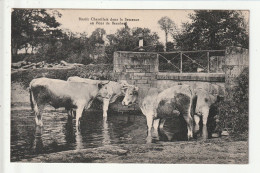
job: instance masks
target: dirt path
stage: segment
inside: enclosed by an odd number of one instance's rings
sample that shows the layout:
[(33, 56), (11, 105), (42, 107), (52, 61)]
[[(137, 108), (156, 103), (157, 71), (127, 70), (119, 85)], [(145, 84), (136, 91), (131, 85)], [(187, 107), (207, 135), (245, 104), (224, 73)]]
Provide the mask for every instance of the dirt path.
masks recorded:
[(111, 163), (180, 163), (215, 164), (248, 164), (248, 143), (244, 141), (240, 141), (232, 142), (220, 139), (215, 140), (210, 140), (206, 142), (199, 142), (195, 141), (189, 142), (162, 142), (155, 144), (142, 144), (144, 145), (136, 144), (126, 144), (107, 146), (91, 149), (75, 150), (42, 155), (31, 159), (23, 160), (21, 162), (78, 162)]

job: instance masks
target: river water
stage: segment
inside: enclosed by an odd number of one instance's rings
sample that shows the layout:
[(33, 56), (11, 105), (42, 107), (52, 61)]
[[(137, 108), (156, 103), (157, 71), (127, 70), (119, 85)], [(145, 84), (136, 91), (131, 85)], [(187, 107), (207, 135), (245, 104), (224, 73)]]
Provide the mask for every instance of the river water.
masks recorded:
[[(88, 148), (94, 148), (106, 145), (127, 144), (142, 144), (146, 143), (147, 130), (145, 117), (140, 113), (109, 113), (108, 117), (105, 121), (102, 116), (102, 111), (90, 111), (84, 112), (81, 121), (80, 131), (77, 131), (75, 125), (75, 119), (69, 119), (66, 112), (62, 109), (56, 110), (48, 109), (43, 112), (43, 127), (39, 127), (35, 126), (34, 117), (29, 107), (21, 107), (12, 107), (11, 114), (11, 161), (19, 161), (23, 159), (28, 159), (39, 155), (40, 154), (51, 153), (69, 150), (76, 150)], [(175, 120), (166, 120), (163, 130), (160, 131), (159, 138), (153, 139), (153, 142), (164, 141), (169, 141), (184, 140), (185, 129), (181, 120), (175, 118)]]

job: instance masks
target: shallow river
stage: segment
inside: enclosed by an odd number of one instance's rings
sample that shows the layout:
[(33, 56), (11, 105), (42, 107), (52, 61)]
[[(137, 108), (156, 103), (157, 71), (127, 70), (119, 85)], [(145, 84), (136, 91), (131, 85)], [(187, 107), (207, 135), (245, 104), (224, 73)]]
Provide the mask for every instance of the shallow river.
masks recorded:
[[(146, 143), (147, 130), (145, 117), (140, 113), (135, 114), (123, 113), (109, 113), (107, 120), (103, 120), (102, 111), (89, 111), (84, 113), (81, 120), (81, 126), (80, 131), (77, 131), (75, 127), (75, 119), (72, 120), (68, 118), (67, 113), (63, 110), (53, 110), (47, 109), (43, 114), (43, 127), (41, 128), (35, 126), (34, 117), (29, 107), (22, 107), (18, 108), (12, 108), (11, 115), (11, 161), (20, 161), (20, 160), (34, 157), (40, 154), (71, 150), (75, 150), (87, 148), (94, 148), (106, 145), (123, 143), (126, 144), (142, 144)], [(153, 139), (153, 142), (164, 141), (186, 140), (183, 138), (185, 131), (184, 129), (180, 134), (180, 126), (183, 122), (177, 119), (173, 120), (166, 120), (163, 131), (162, 129), (159, 134), (159, 138)]]

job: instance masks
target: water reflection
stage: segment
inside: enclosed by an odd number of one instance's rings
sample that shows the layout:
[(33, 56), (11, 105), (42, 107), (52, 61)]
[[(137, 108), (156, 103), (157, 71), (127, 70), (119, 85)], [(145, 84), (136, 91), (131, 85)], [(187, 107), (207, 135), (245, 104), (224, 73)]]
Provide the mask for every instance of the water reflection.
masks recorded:
[(40, 153), (39, 154), (43, 152), (43, 147), (44, 149), (43, 145), (42, 136), (43, 128), (38, 126), (36, 126), (35, 131), (35, 135), (33, 148), (31, 149), (34, 149), (36, 153)]
[(111, 144), (111, 138), (110, 140), (109, 129), (108, 124), (107, 117), (103, 117), (103, 132), (102, 130), (103, 134), (103, 139), (102, 143), (103, 145), (107, 145)]
[[(44, 127), (35, 127), (34, 116), (30, 115), (30, 110), (18, 110), (11, 112), (12, 121), (11, 122), (11, 161), (15, 161), (36, 156), (40, 154), (71, 150), (77, 150), (85, 148), (94, 148), (106, 145), (123, 143), (126, 144), (142, 144), (146, 143), (147, 131), (145, 116), (140, 114), (136, 115), (131, 114), (111, 113), (110, 112), (108, 118), (103, 118), (102, 111), (95, 111), (84, 113), (81, 119), (81, 124), (79, 132), (75, 126), (75, 119), (68, 118), (66, 112), (60, 110), (58, 111), (45, 111), (43, 115), (43, 119)], [(159, 141), (157, 140), (166, 141), (179, 140), (176, 129), (179, 128), (178, 123), (172, 124), (173, 120), (167, 121), (166, 119), (163, 130), (159, 130), (159, 138), (153, 139), (153, 141)]]

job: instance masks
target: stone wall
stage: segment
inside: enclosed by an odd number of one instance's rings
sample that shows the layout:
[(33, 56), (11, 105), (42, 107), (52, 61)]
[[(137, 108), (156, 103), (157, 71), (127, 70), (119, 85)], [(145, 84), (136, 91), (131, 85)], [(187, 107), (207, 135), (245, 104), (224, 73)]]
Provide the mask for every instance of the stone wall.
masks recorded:
[(226, 93), (225, 98), (228, 99), (232, 99), (233, 91), (234, 87), (238, 86), (237, 85), (237, 78), (242, 72), (246, 67), (249, 67), (249, 53), (248, 49), (246, 49), (239, 47), (229, 47), (226, 49), (225, 64), (225, 88)]
[(120, 51), (114, 53), (114, 66), (113, 70), (114, 74), (114, 77), (120, 81), (121, 80), (127, 80), (128, 84), (133, 84), (139, 87), (152, 87), (156, 79), (156, 75), (158, 72), (158, 63), (159, 65), (158, 57), (156, 53), (142, 52), (126, 52)]

